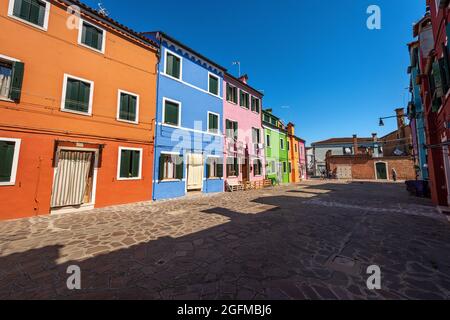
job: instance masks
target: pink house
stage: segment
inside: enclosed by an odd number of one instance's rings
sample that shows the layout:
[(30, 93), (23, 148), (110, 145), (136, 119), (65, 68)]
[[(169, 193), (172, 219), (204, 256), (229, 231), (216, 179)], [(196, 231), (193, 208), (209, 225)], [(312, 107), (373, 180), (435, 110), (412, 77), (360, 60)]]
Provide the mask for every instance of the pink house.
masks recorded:
[(307, 172), (307, 158), (305, 142), (304, 140), (299, 140), (299, 158), (300, 176), (301, 180), (306, 180), (308, 179)]
[(224, 175), (228, 186), (252, 182), (263, 181), (265, 177), (265, 169), (264, 134), (261, 118), (263, 94), (251, 87), (247, 83), (248, 79), (247, 74), (238, 79), (229, 74), (225, 74), (224, 79), (224, 113), (223, 117), (225, 132), (224, 156), (226, 165)]

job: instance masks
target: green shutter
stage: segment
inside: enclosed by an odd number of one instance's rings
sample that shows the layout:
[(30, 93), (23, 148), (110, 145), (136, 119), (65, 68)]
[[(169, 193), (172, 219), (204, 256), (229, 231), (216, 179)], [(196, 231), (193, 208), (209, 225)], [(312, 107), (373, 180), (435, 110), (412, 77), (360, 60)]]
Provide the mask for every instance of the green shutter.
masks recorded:
[(131, 151), (129, 150), (121, 150), (121, 155), (120, 174), (120, 178), (128, 178), (130, 177), (130, 173), (131, 155)]
[(210, 159), (208, 159), (206, 163), (206, 178), (210, 178), (211, 166)]
[(217, 166), (217, 177), (219, 178), (223, 178), (223, 165), (222, 163), (218, 163)]
[(443, 90), (440, 67), (439, 62), (440, 61), (435, 61), (432, 66), (433, 70), (433, 73), (435, 88), (436, 97), (440, 98), (444, 95)]
[(24, 63), (18, 62), (14, 62), (12, 66), (12, 78), (10, 92), (10, 99), (16, 102), (20, 102), (24, 73)]
[(129, 120), (132, 121), (137, 121), (137, 97), (135, 96), (131, 96), (130, 94), (129, 99)]
[[(445, 58), (442, 58), (438, 60), (441, 78), (443, 93), (443, 95), (445, 95), (448, 89), (448, 74), (446, 65)], [(445, 45), (444, 48), (445, 50)]]
[(9, 182), (11, 178), (12, 168), (14, 158), (15, 142), (0, 141), (0, 182)]
[(179, 180), (183, 179), (183, 161), (182, 157), (178, 157), (176, 165), (176, 179), (180, 179)]
[(209, 92), (217, 95), (218, 93), (218, 78), (217, 78), (214, 76), (210, 75), (209, 78)]
[(178, 121), (179, 109), (178, 111), (179, 105), (168, 101), (166, 101), (165, 104), (165, 108), (164, 115), (165, 115), (164, 119), (164, 123), (174, 125), (179, 125)]
[(132, 159), (131, 173), (131, 177), (136, 178), (140, 177), (139, 176), (140, 166), (140, 151), (131, 151)]
[(167, 155), (160, 154), (159, 165), (159, 179), (160, 181), (164, 180), (164, 169), (165, 161), (167, 157)]

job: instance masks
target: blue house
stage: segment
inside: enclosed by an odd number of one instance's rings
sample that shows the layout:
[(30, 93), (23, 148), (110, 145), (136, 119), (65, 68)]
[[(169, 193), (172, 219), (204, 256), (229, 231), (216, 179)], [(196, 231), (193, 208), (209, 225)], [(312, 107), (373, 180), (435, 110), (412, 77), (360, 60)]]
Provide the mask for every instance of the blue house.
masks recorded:
[(420, 180), (429, 180), (428, 167), (428, 158), (426, 146), (427, 142), (426, 137), (424, 112), (424, 108), (420, 92), (421, 88), (417, 80), (421, 73), (420, 66), (420, 41), (416, 41), (409, 44), (409, 49), (411, 64), (408, 70), (411, 80), (410, 84), (411, 100), (408, 107), (408, 114), (410, 121), (413, 139), (414, 154), (416, 159), (416, 169)]
[(222, 121), (223, 123), (223, 77), (226, 70), (212, 61), (162, 32), (152, 32), (143, 34), (158, 43), (160, 47), (160, 58), (158, 66), (158, 79), (155, 142), (155, 153), (153, 191), (153, 199), (157, 200), (181, 197), (191, 193), (216, 193), (224, 191), (223, 167), (224, 153)]

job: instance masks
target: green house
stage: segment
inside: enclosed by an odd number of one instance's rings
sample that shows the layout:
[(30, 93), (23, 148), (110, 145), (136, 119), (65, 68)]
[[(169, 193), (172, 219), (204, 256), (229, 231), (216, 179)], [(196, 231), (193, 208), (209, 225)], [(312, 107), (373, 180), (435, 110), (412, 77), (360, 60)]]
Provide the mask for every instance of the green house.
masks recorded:
[(262, 122), (264, 130), (265, 139), (266, 169), (266, 178), (272, 180), (274, 184), (285, 183), (289, 183), (289, 176), (290, 178), (289, 170), (288, 149), (287, 130), (285, 126), (279, 118), (272, 114), (272, 109), (263, 110), (262, 118)]

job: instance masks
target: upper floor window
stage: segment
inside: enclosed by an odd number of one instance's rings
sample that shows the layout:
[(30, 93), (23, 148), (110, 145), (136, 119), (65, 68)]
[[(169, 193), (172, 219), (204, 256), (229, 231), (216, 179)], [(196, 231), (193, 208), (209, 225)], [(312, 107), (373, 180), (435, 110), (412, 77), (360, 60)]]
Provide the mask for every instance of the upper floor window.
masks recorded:
[(94, 88), (94, 83), (91, 81), (72, 76), (66, 74), (64, 77), (63, 92), (61, 111), (65, 111), (87, 115), (92, 115), (93, 92)]
[(297, 144), (294, 144), (294, 152), (297, 153), (298, 153)]
[(119, 90), (118, 95), (118, 109), (117, 120), (129, 122), (134, 123), (138, 123), (139, 105), (139, 97), (138, 95)]
[(237, 88), (227, 83), (226, 88), (226, 97), (227, 101), (237, 104), (238, 102)]
[(343, 150), (343, 154), (346, 155), (352, 155), (353, 151), (351, 147), (344, 147)]
[(7, 100), (11, 100), (16, 102), (20, 102), (24, 72), (24, 64), (16, 60), (11, 60), (4, 58), (0, 54), (0, 99)]
[(218, 134), (219, 132), (219, 115), (215, 113), (209, 112), (208, 113), (208, 131), (209, 133)]
[(227, 119), (226, 122), (226, 136), (231, 139), (237, 140), (238, 138), (238, 122), (232, 121)]
[(104, 53), (105, 47), (106, 31), (95, 26), (83, 20), (80, 20), (79, 40), (79, 44), (90, 48), (94, 50), (99, 52)]
[(240, 106), (245, 107), (243, 108), (249, 109), (250, 105), (249, 96), (249, 94), (241, 90), (240, 91)]
[(257, 98), (252, 96), (251, 101), (251, 110), (259, 114), (260, 112), (260, 99)]
[(208, 92), (209, 92), (215, 95), (219, 95), (219, 77), (216, 76), (210, 73), (209, 74), (208, 88)]
[(15, 184), (17, 168), (18, 164), (19, 153), (21, 141), (20, 139), (0, 138), (0, 186), (13, 185)]
[(50, 7), (50, 2), (43, 0), (10, 0), (8, 12), (8, 15), (28, 24), (30, 24), (43, 30), (47, 30), (48, 26), (49, 13)]
[(290, 151), (290, 143), (291, 142), (287, 141), (287, 150)]
[(176, 126), (180, 126), (181, 122), (181, 103), (177, 102), (178, 101), (171, 100), (164, 98), (163, 105), (163, 123), (166, 124)]
[(280, 147), (283, 151), (284, 149), (284, 139), (281, 138), (280, 141)]
[(182, 61), (181, 57), (173, 53), (166, 50), (166, 57), (165, 62), (166, 60), (165, 67), (165, 74), (166, 74), (174, 78), (181, 80), (182, 74)]
[(270, 134), (267, 134), (266, 137), (266, 143), (267, 147), (271, 147), (271, 138)]
[(264, 119), (264, 122), (270, 123), (270, 117), (268, 115), (264, 114), (263, 121)]

